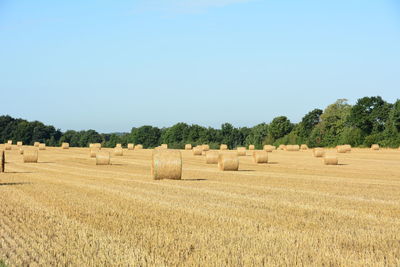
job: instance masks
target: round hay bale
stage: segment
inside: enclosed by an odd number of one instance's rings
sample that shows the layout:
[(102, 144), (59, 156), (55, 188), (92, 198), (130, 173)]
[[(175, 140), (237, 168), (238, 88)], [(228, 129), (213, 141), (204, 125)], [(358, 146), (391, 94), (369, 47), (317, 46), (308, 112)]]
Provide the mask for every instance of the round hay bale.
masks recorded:
[(61, 146), (63, 150), (64, 149), (69, 149), (69, 143), (65, 142), (63, 142)]
[(216, 164), (218, 163), (218, 159), (219, 153), (214, 151), (207, 151), (205, 155), (206, 164)]
[(249, 145), (249, 149), (248, 147), (249, 150), (254, 150), (255, 148), (255, 146), (253, 145)]
[(203, 151), (209, 151), (210, 149), (209, 145), (207, 144), (203, 144), (202, 147)]
[(338, 165), (338, 158), (335, 156), (325, 156), (324, 159), (324, 164), (327, 165)]
[(3, 172), (5, 172), (5, 154), (4, 150), (1, 150), (0, 153), (0, 173)]
[(221, 144), (220, 146), (220, 150), (228, 150), (228, 146), (225, 144)]
[(39, 147), (40, 143), (41, 142), (34, 142), (34, 147)]
[(117, 143), (115, 147), (118, 148), (122, 148), (122, 144), (118, 143)]
[(348, 148), (346, 146), (340, 145), (341, 146), (337, 146), (336, 149), (338, 153), (347, 153), (348, 152)]
[(268, 163), (268, 153), (265, 151), (254, 151), (253, 154), (253, 159), (255, 163), (259, 164), (264, 163)]
[(155, 180), (165, 179), (169, 179), (180, 180), (182, 175), (182, 161), (181, 152), (178, 150), (171, 150), (163, 149), (161, 150), (154, 150), (152, 156), (151, 174)]
[(22, 141), (18, 141), (17, 144), (18, 147), (20, 147), (24, 144), (23, 143)]
[(5, 143), (4, 145), (4, 149), (7, 150), (11, 150), (12, 149), (12, 145), (8, 143)]
[(230, 153), (220, 153), (218, 159), (218, 166), (219, 170), (224, 171), (238, 171), (239, 167), (239, 159), (237, 155), (238, 154)]
[(308, 150), (308, 145), (306, 144), (301, 144), (300, 149), (303, 150)]
[(278, 148), (278, 150), (285, 150), (286, 149), (286, 145), (282, 144), (280, 144)]
[(13, 141), (12, 140), (8, 140), (7, 143), (8, 144), (12, 145)]
[(270, 145), (264, 145), (263, 150), (267, 152), (272, 152), (274, 150), (274, 146)]
[(168, 144), (161, 144), (161, 148), (166, 149), (168, 149)]
[(30, 149), (32, 150), (25, 150), (23, 154), (23, 162), (26, 163), (37, 163), (38, 161), (38, 150), (34, 149)]
[(347, 152), (351, 152), (352, 147), (350, 146), (352, 145), (347, 144), (343, 146), (347, 149)]
[(286, 151), (300, 151), (300, 146), (298, 145), (287, 145), (286, 147)]
[(192, 150), (192, 145), (190, 144), (186, 144), (185, 146), (185, 150)]
[(39, 150), (46, 150), (46, 144), (44, 143), (40, 143), (39, 146)]
[(244, 147), (237, 147), (237, 155), (240, 156), (245, 156), (247, 155), (246, 148)]
[(130, 150), (134, 150), (134, 144), (132, 143), (128, 143), (127, 147), (129, 151)]
[(92, 147), (90, 150), (90, 154), (89, 154), (91, 158), (95, 158), (97, 153), (100, 152), (100, 148), (96, 147)]
[(193, 151), (193, 155), (197, 156), (201, 156), (203, 151), (202, 147), (201, 146), (198, 146), (194, 147), (192, 151)]
[(143, 145), (139, 144), (138, 144), (136, 145), (135, 146), (135, 150), (139, 150), (143, 149)]
[(24, 151), (22, 147), (19, 149), (19, 154), (22, 155), (24, 154)]
[(374, 144), (371, 146), (371, 150), (379, 150), (380, 148), (379, 144)]
[(324, 157), (325, 153), (325, 150), (322, 148), (315, 148), (314, 147), (313, 152), (314, 157)]
[(96, 158), (96, 165), (110, 165), (110, 154), (111, 153), (103, 151), (105, 152), (99, 150), (99, 152), (97, 152), (95, 156)]
[(122, 147), (115, 147), (113, 153), (114, 156), (123, 156), (123, 151)]

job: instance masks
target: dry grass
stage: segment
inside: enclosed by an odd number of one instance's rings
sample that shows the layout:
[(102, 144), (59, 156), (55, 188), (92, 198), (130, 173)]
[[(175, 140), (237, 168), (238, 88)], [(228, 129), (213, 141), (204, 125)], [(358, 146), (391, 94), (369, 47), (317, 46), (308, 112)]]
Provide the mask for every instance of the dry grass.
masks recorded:
[[(338, 154), (340, 165), (333, 166), (325, 165), (308, 150), (300, 153), (277, 151), (269, 154), (269, 164), (254, 164), (252, 156), (240, 157), (240, 169), (236, 172), (220, 172), (215, 165), (206, 164), (203, 157), (193, 156), (191, 151), (181, 151), (183, 163), (182, 180), (153, 180), (150, 173), (152, 150), (127, 151), (123, 157), (113, 158), (113, 165), (95, 166), (95, 159), (88, 158), (88, 148), (84, 149), (71, 147), (68, 151), (50, 147), (40, 152), (39, 164), (23, 164), (18, 150), (6, 151), (7, 162), (6, 173), (0, 174), (0, 257), (10, 266), (209, 266), (292, 266), (296, 265), (319, 266), (400, 266), (400, 150), (353, 149), (352, 153)], [(336, 153), (331, 149), (327, 153)]]

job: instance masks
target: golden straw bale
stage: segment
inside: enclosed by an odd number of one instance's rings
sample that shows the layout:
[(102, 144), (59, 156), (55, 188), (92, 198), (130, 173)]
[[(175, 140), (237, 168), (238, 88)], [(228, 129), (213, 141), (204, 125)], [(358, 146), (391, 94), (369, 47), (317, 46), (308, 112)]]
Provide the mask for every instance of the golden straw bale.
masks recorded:
[(185, 150), (192, 150), (192, 145), (190, 144), (186, 144), (185, 146)]
[(92, 147), (90, 150), (90, 156), (91, 158), (95, 158), (97, 153), (100, 152), (100, 148), (96, 147)]
[(122, 144), (118, 143), (117, 143), (115, 147), (118, 148), (122, 148)]
[(123, 156), (123, 151), (122, 147), (115, 147), (113, 153), (114, 156)]
[(373, 144), (371, 147), (372, 150), (379, 150), (380, 148), (379, 144)]
[(209, 151), (210, 149), (209, 145), (207, 144), (203, 144), (202, 146), (202, 150), (205, 151)]
[(286, 149), (286, 145), (282, 144), (280, 144), (278, 148), (278, 150), (285, 150)]
[(23, 155), (24, 153), (24, 151), (22, 147), (19, 149), (19, 154)]
[(174, 150), (162, 149), (160, 150), (153, 150), (151, 170), (151, 174), (155, 180), (165, 179), (169, 179), (180, 180), (182, 175), (182, 159), (180, 150)]
[(18, 147), (20, 147), (24, 144), (23, 143), (22, 141), (18, 141), (17, 144)]
[(338, 165), (338, 158), (335, 156), (325, 156), (324, 159), (324, 164), (327, 165)]
[(308, 150), (308, 145), (306, 144), (302, 144), (300, 147), (301, 150)]
[(298, 151), (300, 150), (300, 146), (298, 145), (287, 145), (286, 147), (286, 151)]
[(324, 157), (325, 153), (325, 150), (322, 148), (315, 148), (314, 147), (313, 152), (314, 157)]
[(220, 146), (220, 150), (228, 150), (228, 146), (225, 144), (221, 144)]
[(253, 154), (253, 158), (254, 162), (258, 164), (261, 163), (268, 163), (268, 153), (265, 151), (254, 151)]
[(143, 149), (143, 145), (139, 144), (138, 144), (136, 145), (135, 146), (135, 150), (138, 150)]
[(244, 147), (237, 147), (237, 155), (240, 156), (245, 156), (247, 155), (246, 148)]
[(351, 152), (352, 147), (350, 146), (352, 145), (347, 144), (343, 146), (347, 149), (347, 152)]
[(168, 149), (168, 144), (161, 144), (161, 148)]
[(253, 145), (249, 145), (249, 149), (248, 147), (249, 150), (254, 150), (255, 148), (255, 146)]
[(4, 150), (1, 150), (0, 153), (0, 173), (3, 172), (5, 172), (5, 154)]
[(4, 145), (4, 149), (7, 150), (11, 150), (12, 149), (12, 145), (8, 143), (5, 143)]
[(64, 149), (69, 149), (69, 143), (65, 142), (63, 142), (61, 146), (63, 150)]
[(96, 158), (96, 165), (110, 165), (110, 153), (105, 151), (104, 152), (99, 150), (96, 154), (95, 156)]
[(39, 147), (40, 143), (41, 142), (34, 142), (34, 147)]
[(207, 151), (205, 155), (206, 164), (217, 164), (218, 162), (218, 157), (219, 153), (215, 151)]
[(203, 150), (202, 147), (202, 146), (198, 146), (194, 147), (192, 151), (193, 151), (193, 155), (197, 156), (202, 155)]
[(129, 151), (130, 150), (134, 150), (134, 144), (132, 143), (128, 143), (127, 147)]
[(218, 159), (218, 166), (219, 170), (224, 171), (238, 171), (239, 167), (239, 159), (236, 153), (220, 153)]
[(274, 150), (274, 146), (270, 145), (264, 145), (263, 150), (267, 152), (272, 152)]
[(40, 143), (39, 146), (39, 150), (46, 150), (46, 144), (44, 143)]
[(8, 144), (12, 145), (13, 141), (12, 140), (8, 140), (7, 143)]
[(341, 145), (340, 145), (336, 147), (337, 152), (340, 153), (347, 153), (348, 151), (348, 147)]
[(23, 162), (26, 163), (37, 163), (38, 161), (38, 150), (36, 149), (32, 149), (30, 150), (25, 150), (23, 154)]

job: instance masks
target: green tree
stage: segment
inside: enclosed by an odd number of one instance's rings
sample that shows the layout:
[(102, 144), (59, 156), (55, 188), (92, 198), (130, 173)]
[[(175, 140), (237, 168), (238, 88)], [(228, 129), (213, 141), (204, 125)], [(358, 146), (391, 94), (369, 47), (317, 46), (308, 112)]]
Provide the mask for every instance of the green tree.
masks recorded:
[(305, 115), (302, 119), (297, 128), (298, 135), (304, 139), (308, 138), (310, 135), (315, 126), (320, 122), (320, 118), (323, 113), (324, 112), (320, 109), (314, 109)]
[(273, 119), (269, 126), (269, 135), (274, 141), (290, 133), (294, 126), (286, 116), (280, 116)]
[(132, 139), (135, 144), (141, 144), (146, 148), (152, 148), (157, 146), (160, 145), (161, 131), (159, 128), (150, 126), (144, 126), (137, 128), (133, 128), (131, 132)]

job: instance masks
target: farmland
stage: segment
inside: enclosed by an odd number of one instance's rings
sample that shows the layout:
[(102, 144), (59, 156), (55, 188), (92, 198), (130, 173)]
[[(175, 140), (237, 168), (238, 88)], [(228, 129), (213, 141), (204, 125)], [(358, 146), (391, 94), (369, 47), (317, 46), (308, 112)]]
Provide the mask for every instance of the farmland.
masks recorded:
[(6, 151), (6, 172), (0, 174), (0, 259), (10, 266), (74, 265), (174, 266), (179, 265), (186, 266), (311, 265), (400, 265), (400, 151), (392, 149), (373, 151), (369, 149), (353, 149), (351, 153), (338, 154), (339, 166), (325, 166), (320, 158), (313, 158), (311, 150), (292, 152), (278, 150), (268, 154), (269, 164), (254, 165), (250, 152), (241, 158), (238, 172), (222, 172), (213, 164), (206, 164), (204, 156), (194, 156), (191, 151), (182, 151), (183, 167), (182, 180), (153, 180), (150, 173), (152, 151), (147, 149), (131, 151), (124, 149), (124, 156), (111, 158), (112, 165), (96, 166), (95, 159), (89, 157), (89, 148), (71, 148), (66, 150), (51, 147), (39, 152), (39, 163), (24, 164), (15, 146), (12, 151)]

